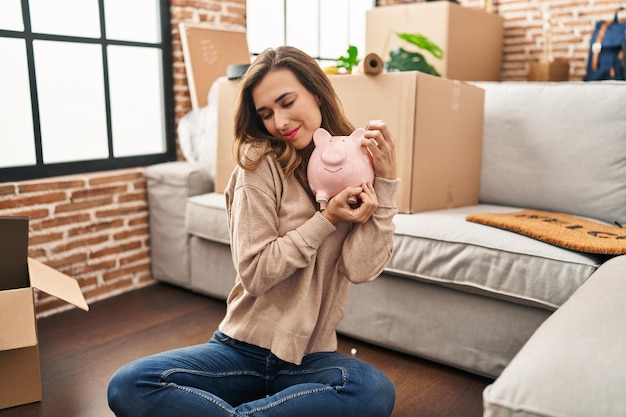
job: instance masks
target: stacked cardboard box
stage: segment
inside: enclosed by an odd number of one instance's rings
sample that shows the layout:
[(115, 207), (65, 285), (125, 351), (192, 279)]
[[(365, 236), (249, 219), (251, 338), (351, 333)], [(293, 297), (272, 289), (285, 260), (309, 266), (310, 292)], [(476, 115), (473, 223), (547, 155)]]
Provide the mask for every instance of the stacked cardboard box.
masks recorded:
[(0, 409), (40, 401), (42, 396), (37, 327), (34, 298), (34, 287), (85, 310), (89, 309), (77, 281), (33, 259), (28, 258), (28, 217), (0, 217), (0, 382)]

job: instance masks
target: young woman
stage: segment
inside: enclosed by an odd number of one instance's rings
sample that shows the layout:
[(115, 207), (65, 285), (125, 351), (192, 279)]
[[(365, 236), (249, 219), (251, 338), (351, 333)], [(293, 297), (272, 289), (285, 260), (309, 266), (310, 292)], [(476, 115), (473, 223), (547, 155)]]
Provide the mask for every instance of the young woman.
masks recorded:
[[(397, 186), (395, 156), (395, 139), (383, 121), (369, 121), (363, 143), (373, 156), (376, 178), (374, 183), (346, 189), (330, 200), (325, 211), (319, 211), (306, 180), (307, 161), (314, 147), (312, 136), (315, 129), (323, 127), (333, 135), (348, 135), (355, 129), (344, 115), (339, 101), (327, 77), (312, 58), (292, 46), (266, 50), (252, 64), (240, 82), (241, 90), (235, 118), (235, 152), (239, 165), (233, 172), (225, 193), (233, 258), (237, 271), (236, 285), (228, 297), (226, 315), (209, 343), (162, 353), (138, 360), (121, 368), (111, 379), (108, 393), (110, 407), (118, 417), (161, 416), (209, 417), (224, 416), (289, 417), (389, 417), (393, 408), (396, 394), (392, 383), (381, 371), (364, 362), (337, 352), (336, 327), (344, 313), (350, 283), (361, 283), (375, 279), (382, 271), (391, 256)], [(347, 199), (356, 195), (360, 204), (350, 205)]]

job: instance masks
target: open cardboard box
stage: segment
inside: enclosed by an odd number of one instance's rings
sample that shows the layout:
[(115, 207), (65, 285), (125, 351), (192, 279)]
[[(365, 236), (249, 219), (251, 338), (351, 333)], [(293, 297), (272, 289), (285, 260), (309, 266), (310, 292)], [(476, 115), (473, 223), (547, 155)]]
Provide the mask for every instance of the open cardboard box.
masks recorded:
[[(478, 202), (481, 169), (484, 108), (484, 90), (464, 82), (433, 76), (415, 71), (386, 73), (371, 76), (362, 74), (340, 75), (331, 75), (330, 79), (341, 101), (347, 117), (357, 127), (364, 127), (369, 120), (381, 119), (386, 121), (397, 140), (396, 147), (398, 176), (401, 180), (397, 203), (399, 212), (410, 213), (472, 205)], [(219, 80), (217, 167), (215, 186), (216, 192), (223, 192), (235, 163), (232, 153), (233, 129), (233, 111), (238, 85), (236, 81)]]
[(86, 311), (89, 309), (78, 283), (76, 280), (56, 270), (28, 257), (28, 217), (0, 217), (0, 381), (0, 409), (40, 401), (42, 396), (37, 327), (34, 298), (34, 288), (55, 296)]

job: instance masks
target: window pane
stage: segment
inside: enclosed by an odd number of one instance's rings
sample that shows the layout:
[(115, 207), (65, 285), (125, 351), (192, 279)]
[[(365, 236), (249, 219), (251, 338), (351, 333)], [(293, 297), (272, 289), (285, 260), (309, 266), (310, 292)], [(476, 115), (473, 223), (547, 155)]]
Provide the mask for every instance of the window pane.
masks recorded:
[(101, 45), (46, 41), (34, 41), (34, 47), (41, 127), (42, 143), (44, 158), (44, 163), (51, 163), (108, 158), (108, 151), (105, 101), (104, 94)]
[(374, 0), (321, 0), (320, 5), (321, 9), (320, 52), (320, 56), (325, 57), (337, 57), (344, 55), (349, 45), (355, 45), (358, 49), (360, 58), (364, 58), (367, 53), (376, 51), (365, 51), (365, 17), (366, 11), (374, 7)]
[(29, 0), (32, 29), (34, 33), (39, 33), (96, 38), (100, 37), (100, 26), (98, 0)]
[[(375, 6), (375, 0), (319, 0), (315, 1), (289, 0), (247, 0), (247, 23), (248, 43), (252, 53), (259, 53), (267, 47), (281, 45), (285, 43), (299, 48), (315, 57), (325, 58), (331, 62), (345, 53), (349, 45), (357, 46), (361, 59), (368, 51), (364, 51), (365, 45), (365, 12)], [(282, 13), (286, 7), (286, 16)]]
[(21, 8), (21, 4), (20, 0), (0, 0), (0, 29), (19, 31), (23, 31), (24, 30), (22, 14)]
[(29, 83), (25, 44), (23, 39), (0, 38), (0, 56), (12, 58), (5, 60), (0, 68), (0, 167), (5, 167), (35, 165), (36, 161)]
[(106, 31), (106, 35), (107, 39), (111, 39), (142, 42), (153, 43), (157, 43), (161, 41), (160, 34), (160, 17), (158, 0), (105, 0), (104, 7), (105, 11)]
[(348, 36), (349, 30), (349, 0), (321, 0), (320, 5), (321, 10), (320, 13), (321, 17), (320, 22), (320, 56), (327, 58), (336, 58), (345, 54), (350, 44)]
[(153, 48), (117, 46), (108, 46), (108, 53), (113, 139), (114, 156), (117, 157), (166, 152), (166, 140), (163, 87), (163, 79), (161, 69), (161, 51)]
[(246, 12), (247, 18), (246, 22), (248, 37), (247, 37), (249, 48), (251, 53), (261, 53), (265, 48), (279, 46), (285, 44), (284, 23), (284, 0), (247, 0), (246, 5)]
[(286, 23), (286, 44), (297, 47), (312, 56), (319, 56), (319, 10), (317, 1), (287, 0)]
[(357, 46), (359, 50), (359, 54), (360, 58), (364, 58), (366, 54), (372, 52), (377, 53), (381, 53), (381, 51), (365, 51), (365, 23), (366, 11), (374, 8), (374, 0), (350, 0), (350, 9), (348, 13), (349, 21), (349, 35), (350, 44)]

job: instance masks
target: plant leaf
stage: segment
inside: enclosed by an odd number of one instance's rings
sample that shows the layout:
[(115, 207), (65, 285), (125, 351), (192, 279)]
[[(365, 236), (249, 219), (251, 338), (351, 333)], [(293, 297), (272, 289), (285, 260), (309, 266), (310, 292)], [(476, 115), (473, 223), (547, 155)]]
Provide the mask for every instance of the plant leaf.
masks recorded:
[(348, 71), (350, 71), (359, 64), (358, 53), (358, 49), (355, 45), (350, 45), (346, 51), (346, 55), (340, 56), (337, 60), (336, 66), (339, 68), (343, 68)]
[(411, 52), (401, 48), (397, 48), (397, 49), (390, 51), (390, 60), (387, 64), (387, 71), (418, 71), (437, 76), (441, 74), (431, 65), (427, 62), (423, 55), (417, 52)]
[(425, 36), (415, 33), (414, 34), (408, 33), (397, 33), (398, 37), (403, 40), (418, 47), (418, 48), (423, 49), (431, 53), (435, 58), (442, 59), (444, 54), (442, 49)]

